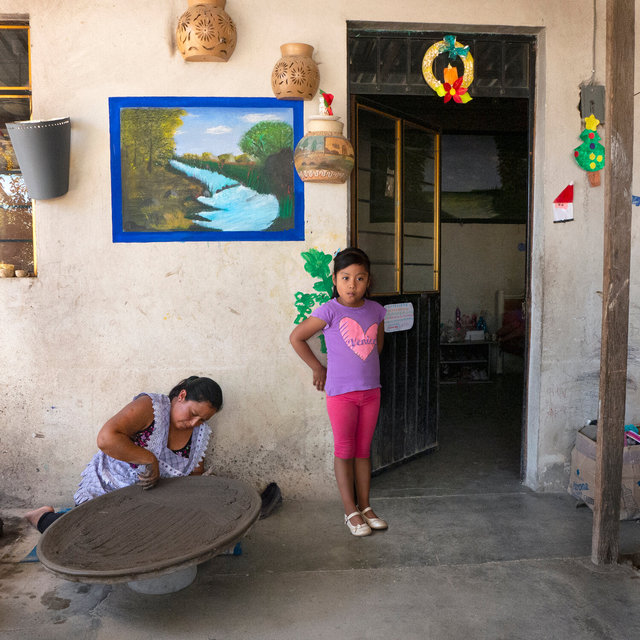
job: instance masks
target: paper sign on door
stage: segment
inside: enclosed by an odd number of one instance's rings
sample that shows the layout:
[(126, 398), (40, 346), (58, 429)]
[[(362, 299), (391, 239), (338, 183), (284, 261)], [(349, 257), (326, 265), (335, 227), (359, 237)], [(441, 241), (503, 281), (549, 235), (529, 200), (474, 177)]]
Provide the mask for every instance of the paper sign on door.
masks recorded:
[(413, 327), (414, 321), (414, 310), (411, 302), (384, 305), (387, 312), (384, 321), (385, 325), (384, 329), (386, 333), (409, 330)]

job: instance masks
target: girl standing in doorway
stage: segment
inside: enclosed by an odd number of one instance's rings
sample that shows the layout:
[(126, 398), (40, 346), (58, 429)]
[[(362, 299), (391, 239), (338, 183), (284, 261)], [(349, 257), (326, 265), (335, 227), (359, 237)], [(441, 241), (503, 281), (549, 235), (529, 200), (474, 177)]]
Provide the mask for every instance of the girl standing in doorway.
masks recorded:
[[(345, 523), (354, 536), (369, 536), (373, 529), (387, 529), (387, 523), (376, 515), (369, 503), (371, 470), (370, 449), (380, 407), (380, 371), (379, 356), (383, 345), (385, 308), (368, 298), (370, 281), (370, 260), (364, 252), (356, 248), (347, 248), (334, 256), (333, 283), (333, 296), (293, 330), (290, 341), (295, 351), (313, 371), (313, 384), (320, 391), (326, 391), (327, 409), (334, 437), (334, 470), (345, 513)], [(327, 369), (314, 355), (307, 341), (321, 330), (324, 332), (328, 356)]]

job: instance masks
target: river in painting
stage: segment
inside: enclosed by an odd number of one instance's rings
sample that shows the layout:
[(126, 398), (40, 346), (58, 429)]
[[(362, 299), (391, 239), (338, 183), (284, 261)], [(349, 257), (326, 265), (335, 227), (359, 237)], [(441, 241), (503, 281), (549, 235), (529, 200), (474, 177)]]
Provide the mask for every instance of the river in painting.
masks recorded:
[(196, 214), (205, 220), (194, 220), (194, 224), (213, 230), (227, 231), (262, 231), (268, 229), (278, 216), (279, 206), (277, 198), (270, 194), (260, 194), (236, 181), (221, 174), (204, 169), (194, 167), (172, 159), (169, 163), (176, 169), (205, 185), (210, 195), (198, 197), (198, 201), (210, 208), (201, 211)]

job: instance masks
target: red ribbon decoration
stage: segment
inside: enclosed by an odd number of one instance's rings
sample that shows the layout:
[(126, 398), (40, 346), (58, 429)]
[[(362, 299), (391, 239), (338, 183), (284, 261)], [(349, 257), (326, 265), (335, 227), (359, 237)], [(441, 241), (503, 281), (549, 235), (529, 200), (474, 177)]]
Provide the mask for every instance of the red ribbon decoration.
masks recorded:
[(331, 106), (330, 106), (334, 98), (333, 94), (326, 93), (321, 90), (320, 89), (320, 94), (322, 95), (324, 102), (328, 115), (333, 115), (333, 112)]

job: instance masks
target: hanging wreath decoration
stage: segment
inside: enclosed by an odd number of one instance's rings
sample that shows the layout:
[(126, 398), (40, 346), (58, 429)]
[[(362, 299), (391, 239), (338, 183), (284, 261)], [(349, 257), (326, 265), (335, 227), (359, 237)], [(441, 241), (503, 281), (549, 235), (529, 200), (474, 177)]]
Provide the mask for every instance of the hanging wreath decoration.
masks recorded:
[[(456, 103), (467, 103), (472, 99), (467, 91), (474, 79), (474, 62), (468, 46), (463, 45), (457, 41), (454, 35), (446, 35), (443, 40), (436, 43), (427, 50), (422, 62), (422, 72), (426, 82), (446, 103), (453, 99)], [(436, 58), (443, 53), (448, 53), (451, 61), (460, 56), (464, 66), (464, 73), (462, 77), (458, 77), (457, 69), (449, 65), (444, 71), (444, 82), (440, 82), (433, 74), (433, 64)]]

